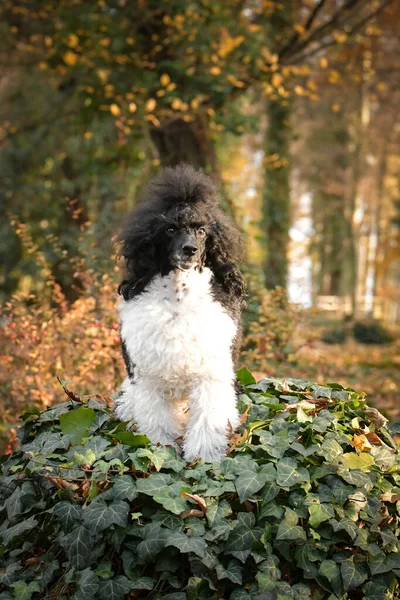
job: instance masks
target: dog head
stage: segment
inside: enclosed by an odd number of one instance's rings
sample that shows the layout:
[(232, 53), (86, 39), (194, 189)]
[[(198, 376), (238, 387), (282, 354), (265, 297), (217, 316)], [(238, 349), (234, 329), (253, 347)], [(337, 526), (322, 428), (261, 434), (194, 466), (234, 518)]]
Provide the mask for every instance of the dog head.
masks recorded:
[(244, 293), (243, 278), (238, 268), (243, 246), (240, 233), (232, 220), (219, 209), (219, 197), (211, 178), (187, 165), (180, 165), (174, 168), (167, 168), (151, 181), (145, 190), (143, 199), (128, 217), (124, 228), (120, 236), (121, 253), (125, 260), (128, 277), (121, 284), (119, 290), (127, 299), (131, 296), (133, 287), (142, 281), (143, 285), (158, 273), (165, 275), (174, 269), (184, 270), (195, 268), (200, 270), (205, 266), (210, 268), (227, 293), (240, 296)]

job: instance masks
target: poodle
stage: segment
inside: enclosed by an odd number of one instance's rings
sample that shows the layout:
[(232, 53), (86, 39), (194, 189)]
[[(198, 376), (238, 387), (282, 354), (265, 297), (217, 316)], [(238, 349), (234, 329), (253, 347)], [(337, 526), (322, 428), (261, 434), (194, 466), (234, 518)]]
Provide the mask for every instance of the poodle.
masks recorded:
[(244, 302), (244, 279), (238, 267), (243, 248), (241, 235), (231, 219), (218, 208), (219, 197), (212, 180), (202, 172), (182, 164), (164, 170), (150, 182), (141, 201), (128, 218), (119, 240), (128, 274), (117, 289), (122, 297), (119, 305), (121, 342), (127, 373), (115, 405), (116, 417), (124, 421), (135, 420), (138, 430), (150, 438), (151, 442), (177, 446), (181, 441), (185, 460), (191, 461), (198, 457), (206, 461), (217, 461), (226, 453), (230, 433), (239, 426), (235, 373), (241, 338), (241, 313)]

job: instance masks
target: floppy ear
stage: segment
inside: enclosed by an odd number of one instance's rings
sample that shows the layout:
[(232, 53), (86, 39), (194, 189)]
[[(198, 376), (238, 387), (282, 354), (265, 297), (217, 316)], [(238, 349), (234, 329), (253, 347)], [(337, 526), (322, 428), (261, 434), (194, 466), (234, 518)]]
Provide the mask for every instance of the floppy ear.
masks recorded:
[(140, 291), (152, 278), (156, 273), (157, 269), (156, 260), (156, 250), (153, 242), (155, 234), (155, 215), (149, 211), (138, 207), (128, 218), (125, 227), (121, 232), (117, 240), (120, 246), (119, 255), (124, 258), (126, 270), (126, 278), (121, 283), (118, 288), (118, 293), (122, 295), (127, 300)]
[(244, 279), (239, 269), (238, 264), (243, 256), (243, 243), (241, 234), (232, 220), (226, 215), (219, 210), (215, 219), (211, 224), (210, 230), (206, 244), (206, 254), (205, 265), (211, 269), (216, 279), (223, 287), (227, 293), (241, 299), (243, 298), (245, 287)]

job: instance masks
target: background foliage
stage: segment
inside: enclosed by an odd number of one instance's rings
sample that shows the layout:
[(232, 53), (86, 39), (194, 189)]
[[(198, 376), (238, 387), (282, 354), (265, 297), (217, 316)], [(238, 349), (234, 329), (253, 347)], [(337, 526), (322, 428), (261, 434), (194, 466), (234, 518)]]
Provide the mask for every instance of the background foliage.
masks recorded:
[(3, 450), (15, 438), (15, 420), (24, 404), (48, 405), (61, 399), (57, 376), (71, 381), (81, 393), (90, 393), (93, 383), (105, 395), (114, 392), (123, 374), (116, 336), (115, 293), (119, 278), (111, 242), (125, 213), (136, 202), (144, 185), (161, 166), (186, 161), (204, 169), (220, 181), (225, 210), (232, 212), (247, 236), (249, 297), (243, 360), (260, 375), (297, 376), (363, 387), (392, 417), (398, 415), (399, 395), (398, 343), (381, 331), (382, 348), (363, 348), (368, 336), (354, 324), (374, 317), (397, 331), (399, 315), (399, 145), (398, 86), (399, 8), (395, 1), (383, 0), (220, 1), (143, 0), (133, 3), (122, 0), (16, 0), (0, 6), (0, 285), (1, 399), (0, 446)]

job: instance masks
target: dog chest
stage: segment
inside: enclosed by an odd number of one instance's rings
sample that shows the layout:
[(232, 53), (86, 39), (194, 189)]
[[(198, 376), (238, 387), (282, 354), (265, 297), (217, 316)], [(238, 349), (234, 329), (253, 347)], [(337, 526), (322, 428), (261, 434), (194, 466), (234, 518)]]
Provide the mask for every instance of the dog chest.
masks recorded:
[(210, 283), (211, 272), (206, 268), (201, 274), (197, 270), (172, 272), (166, 277), (157, 276), (145, 292), (129, 301), (122, 301), (119, 308), (121, 320), (121, 336), (125, 343), (132, 361), (141, 372), (169, 379), (186, 374), (199, 373), (231, 367), (230, 349), (236, 332), (236, 325), (220, 304), (212, 298)]

